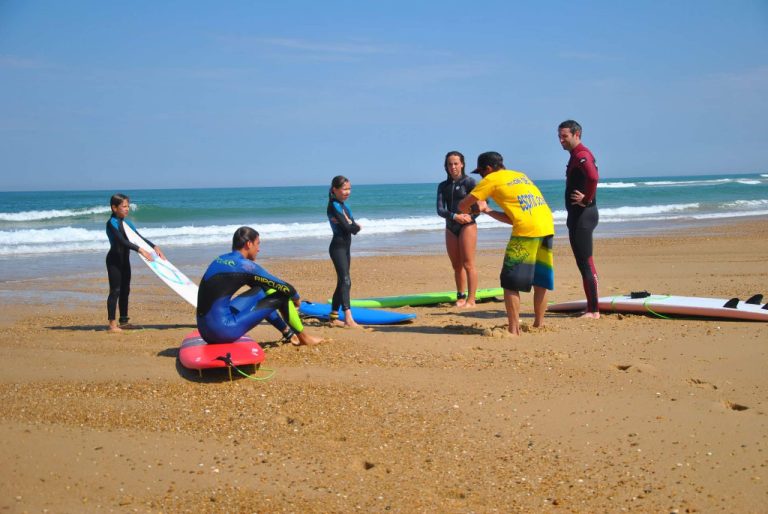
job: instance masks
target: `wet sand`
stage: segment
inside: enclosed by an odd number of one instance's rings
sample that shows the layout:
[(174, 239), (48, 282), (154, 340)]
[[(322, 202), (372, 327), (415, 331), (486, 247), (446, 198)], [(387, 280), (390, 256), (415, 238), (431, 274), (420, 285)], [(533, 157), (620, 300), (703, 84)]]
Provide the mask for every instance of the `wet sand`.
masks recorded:
[[(207, 371), (202, 378), (180, 367), (176, 359), (179, 342), (194, 326), (193, 311), (134, 260), (130, 315), (143, 329), (113, 335), (104, 332), (106, 277), (29, 280), (4, 285), (20, 302), (5, 301), (0, 316), (0, 460), (0, 508), (1, 512), (514, 512), (764, 512), (768, 506), (768, 372), (768, 324), (607, 314), (599, 322), (550, 313), (544, 329), (532, 329), (531, 295), (523, 295), (524, 334), (518, 338), (499, 337), (505, 324), (503, 302), (488, 302), (468, 310), (447, 305), (401, 309), (418, 315), (413, 323), (356, 330), (330, 328), (309, 320), (307, 329), (334, 342), (310, 348), (266, 344), (266, 367), (277, 371), (271, 381), (229, 380), (225, 371)], [(729, 298), (767, 292), (768, 222), (752, 221), (651, 238), (599, 239), (595, 251), (602, 296), (643, 289), (656, 293)], [(354, 258), (352, 295), (359, 297), (452, 289), (452, 275), (446, 255)], [(297, 286), (306, 300), (328, 299), (336, 281), (330, 261), (265, 262), (266, 268)], [(560, 240), (556, 250), (556, 288), (549, 301), (581, 299), (581, 283), (568, 244)], [(496, 287), (502, 248), (477, 255), (481, 287)], [(276, 341), (278, 333), (266, 323), (250, 332), (258, 341)], [(46, 302), (44, 292), (60, 291), (55, 303)]]

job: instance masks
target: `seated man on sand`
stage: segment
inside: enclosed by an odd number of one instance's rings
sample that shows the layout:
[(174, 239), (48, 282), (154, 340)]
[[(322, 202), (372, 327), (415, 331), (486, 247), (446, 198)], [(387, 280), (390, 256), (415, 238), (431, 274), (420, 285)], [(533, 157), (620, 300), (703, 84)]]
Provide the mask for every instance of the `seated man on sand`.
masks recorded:
[[(234, 342), (266, 318), (279, 329), (280, 322), (288, 324), (285, 340), (289, 340), (295, 345), (311, 345), (321, 343), (321, 339), (311, 336), (305, 332), (297, 310), (300, 305), (300, 296), (293, 286), (268, 273), (264, 268), (254, 262), (260, 248), (259, 233), (252, 228), (246, 226), (238, 228), (233, 237), (232, 252), (220, 256), (210, 264), (200, 283), (197, 306), (197, 325), (202, 338), (209, 343)], [(233, 298), (234, 294), (244, 286), (249, 286), (249, 290)]]

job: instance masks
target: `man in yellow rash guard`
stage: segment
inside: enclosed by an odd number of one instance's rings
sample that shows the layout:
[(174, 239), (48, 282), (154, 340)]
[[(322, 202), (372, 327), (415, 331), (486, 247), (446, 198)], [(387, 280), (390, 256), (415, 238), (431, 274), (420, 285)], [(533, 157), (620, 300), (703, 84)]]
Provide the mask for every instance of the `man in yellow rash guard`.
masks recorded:
[(534, 289), (534, 327), (542, 327), (546, 301), (546, 292), (554, 288), (552, 244), (554, 233), (554, 225), (551, 211), (536, 185), (524, 173), (505, 169), (502, 156), (496, 152), (486, 152), (478, 156), (476, 170), (472, 171), (484, 177), (458, 206), (460, 212), (468, 213), (472, 205), (490, 197), (502, 208), (503, 213), (487, 207), (482, 211), (499, 221), (512, 225), (512, 234), (508, 243), (500, 276), (501, 285), (504, 289), (504, 296), (509, 325), (507, 330), (514, 336), (520, 335), (519, 321), (520, 303), (519, 292)]

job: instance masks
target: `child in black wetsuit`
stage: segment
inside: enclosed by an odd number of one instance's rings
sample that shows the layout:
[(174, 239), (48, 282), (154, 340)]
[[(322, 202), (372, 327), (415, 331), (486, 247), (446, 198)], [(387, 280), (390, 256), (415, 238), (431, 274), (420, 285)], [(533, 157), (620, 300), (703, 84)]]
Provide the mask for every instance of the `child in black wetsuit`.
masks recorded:
[[(337, 276), (337, 285), (332, 298), (332, 306), (330, 316), (331, 324), (349, 327), (355, 327), (359, 326), (352, 317), (350, 302), (351, 278), (350, 274), (351, 254), (351, 241), (352, 235), (357, 234), (361, 228), (355, 221), (349, 208), (343, 203), (349, 198), (351, 191), (351, 184), (348, 178), (341, 176), (336, 176), (332, 181), (327, 208), (327, 215), (333, 232), (333, 236), (329, 248), (329, 253), (335, 268)], [(345, 314), (343, 324), (338, 318), (339, 309)]]
[[(108, 331), (117, 333), (123, 329), (119, 328), (128, 324), (128, 298), (130, 291), (131, 270), (129, 256), (129, 250), (138, 251), (142, 256), (151, 261), (154, 257), (150, 253), (130, 242), (127, 238), (123, 224), (126, 224), (138, 234), (137, 230), (126, 217), (129, 211), (129, 198), (125, 195), (118, 193), (111, 197), (110, 202), (112, 214), (106, 225), (106, 231), (110, 244), (110, 249), (106, 257), (106, 262), (110, 291), (107, 301), (108, 317)], [(142, 238), (152, 248), (160, 258), (166, 259), (160, 248), (142, 236)], [(119, 304), (120, 313), (119, 324), (116, 318), (116, 310)]]

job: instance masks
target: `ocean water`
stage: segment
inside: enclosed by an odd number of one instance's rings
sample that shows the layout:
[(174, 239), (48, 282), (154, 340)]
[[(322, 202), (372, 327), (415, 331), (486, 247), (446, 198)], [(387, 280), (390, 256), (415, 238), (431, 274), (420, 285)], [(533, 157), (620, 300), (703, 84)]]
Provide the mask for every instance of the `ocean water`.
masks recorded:
[[(325, 215), (327, 186), (308, 186), (302, 187), (148, 190), (120, 191), (131, 196), (131, 218), (144, 236), (161, 246), (169, 257), (192, 277), (198, 277), (207, 262), (230, 247), (232, 233), (241, 225), (251, 225), (262, 234), (262, 258), (326, 258), (331, 231)], [(0, 281), (68, 274), (92, 269), (101, 274), (108, 245), (104, 226), (110, 214), (109, 196), (116, 191), (68, 191), (64, 192), (0, 192)], [(598, 187), (600, 222), (596, 237), (651, 234), (687, 226), (706, 226), (707, 222), (728, 218), (748, 218), (768, 215), (768, 173), (734, 175), (625, 178), (601, 181)], [(444, 221), (435, 214), (436, 184), (354, 185), (349, 205), (363, 229), (353, 242), (353, 255), (442, 253)], [(554, 213), (557, 235), (565, 236), (564, 180), (536, 180)], [(501, 246), (509, 236), (509, 227), (484, 216), (479, 219), (479, 247)]]

